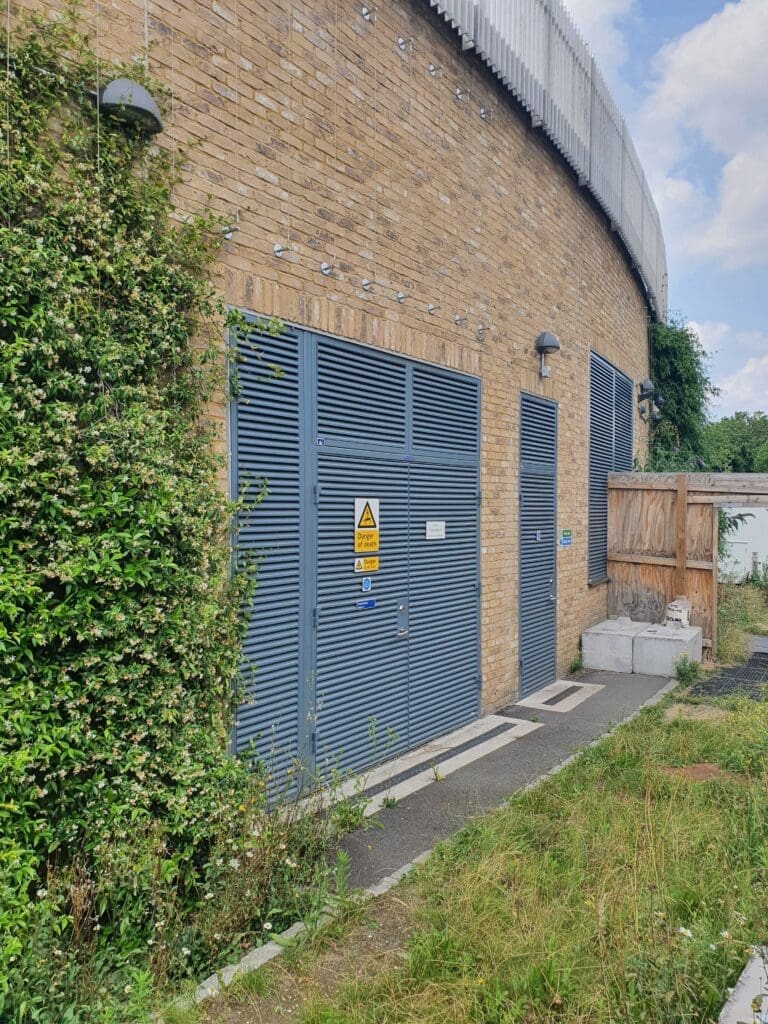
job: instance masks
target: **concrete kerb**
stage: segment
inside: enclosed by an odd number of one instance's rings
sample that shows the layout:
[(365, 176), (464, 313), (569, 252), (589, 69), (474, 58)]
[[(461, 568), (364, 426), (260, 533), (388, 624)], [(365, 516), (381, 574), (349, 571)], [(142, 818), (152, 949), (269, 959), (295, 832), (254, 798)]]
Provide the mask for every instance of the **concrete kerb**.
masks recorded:
[[(250, 951), (237, 963), (226, 966), (203, 981), (195, 990), (190, 999), (179, 1000), (177, 1005), (184, 1006), (199, 1003), (218, 994), (225, 988), (229, 987), (238, 976), (261, 968), (281, 954), (298, 936), (308, 931), (310, 926), (302, 922), (296, 923), (267, 943)], [(630, 722), (646, 709), (655, 705), (680, 684), (675, 680), (671, 680), (633, 712), (599, 736), (511, 795), (530, 791), (574, 762), (587, 750), (596, 746), (622, 726)], [(428, 860), (435, 848), (431, 847), (394, 872), (360, 894), (360, 905), (364, 905), (370, 901), (385, 894), (415, 868)], [(339, 908), (331, 905), (325, 907), (312, 927), (317, 930), (337, 919), (341, 912)]]
[(768, 1020), (768, 947), (756, 948), (730, 995), (718, 1019), (718, 1024), (765, 1024)]

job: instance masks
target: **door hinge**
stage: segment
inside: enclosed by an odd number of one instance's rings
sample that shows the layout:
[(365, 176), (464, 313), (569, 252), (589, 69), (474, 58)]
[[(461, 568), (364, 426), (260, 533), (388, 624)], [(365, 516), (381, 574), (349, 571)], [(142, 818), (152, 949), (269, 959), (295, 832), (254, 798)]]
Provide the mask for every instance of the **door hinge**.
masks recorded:
[(314, 628), (318, 627), (321, 614), (321, 608), (319, 605), (314, 607), (312, 615)]
[(321, 492), (321, 485), (315, 484), (313, 487), (313, 502), (315, 506), (318, 506)]
[(311, 732), (310, 739), (310, 747), (313, 758), (316, 756), (316, 730), (313, 728)]
[(477, 492), (477, 503), (478, 507), (482, 507), (483, 498), (483, 494), (482, 489), (478, 489)]

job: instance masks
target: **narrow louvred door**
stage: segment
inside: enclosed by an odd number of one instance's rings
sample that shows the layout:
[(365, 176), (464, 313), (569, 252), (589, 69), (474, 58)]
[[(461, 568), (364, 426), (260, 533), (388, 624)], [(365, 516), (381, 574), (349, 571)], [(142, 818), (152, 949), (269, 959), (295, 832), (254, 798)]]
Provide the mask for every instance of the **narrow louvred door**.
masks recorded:
[(520, 511), (519, 544), (520, 606), (519, 610), (520, 696), (526, 696), (554, 681), (556, 673), (556, 476), (557, 454), (557, 404), (523, 393), (521, 400), (520, 445)]
[(608, 524), (607, 485), (608, 473), (614, 469), (614, 372), (610, 364), (592, 354), (590, 361), (590, 404), (588, 497), (588, 582), (595, 584), (607, 579), (607, 538)]

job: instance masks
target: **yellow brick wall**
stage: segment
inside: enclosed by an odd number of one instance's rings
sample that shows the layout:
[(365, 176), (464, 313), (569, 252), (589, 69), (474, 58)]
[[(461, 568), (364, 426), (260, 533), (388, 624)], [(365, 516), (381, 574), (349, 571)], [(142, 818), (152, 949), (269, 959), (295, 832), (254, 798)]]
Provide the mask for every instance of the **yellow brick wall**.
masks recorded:
[[(606, 615), (606, 586), (587, 587), (588, 362), (592, 348), (637, 381), (648, 375), (646, 309), (639, 285), (608, 220), (542, 134), (474, 56), (460, 53), (458, 40), (423, 0), (376, 0), (374, 21), (366, 22), (356, 0), (84, 0), (84, 16), (104, 61), (148, 58), (151, 73), (170, 89), (161, 144), (190, 147), (176, 201), (182, 213), (208, 203), (240, 226), (224, 247), (215, 278), (228, 303), (477, 375), (483, 382), (482, 479), (483, 671), (485, 708), (501, 706), (516, 693), (518, 680), (518, 413), (521, 388), (559, 402), (558, 527), (573, 529), (573, 547), (558, 550), (558, 662), (561, 673), (575, 653), (581, 631)], [(563, 350), (549, 359), (553, 377), (541, 380), (533, 342), (543, 329), (557, 333)], [(62, 0), (27, 0), (14, 6), (59, 9)], [(636, 420), (636, 451), (644, 451), (647, 432)], [(225, 433), (224, 399), (211, 411)], [(328, 279), (318, 271), (323, 260), (335, 266)], [(286, 248), (282, 259), (272, 254), (275, 242)]]

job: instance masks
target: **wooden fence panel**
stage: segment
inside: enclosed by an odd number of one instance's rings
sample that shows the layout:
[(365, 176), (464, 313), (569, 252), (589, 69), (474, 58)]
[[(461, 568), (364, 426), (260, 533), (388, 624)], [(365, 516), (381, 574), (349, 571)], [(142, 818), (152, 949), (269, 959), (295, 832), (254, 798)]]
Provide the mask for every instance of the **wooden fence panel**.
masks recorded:
[(687, 596), (692, 603), (692, 624), (702, 627), (705, 646), (716, 647), (717, 613), (717, 575), (718, 507), (724, 505), (744, 506), (749, 505), (768, 506), (768, 474), (609, 474), (608, 512), (609, 614), (627, 615), (636, 620), (663, 622), (666, 605), (677, 596)]

